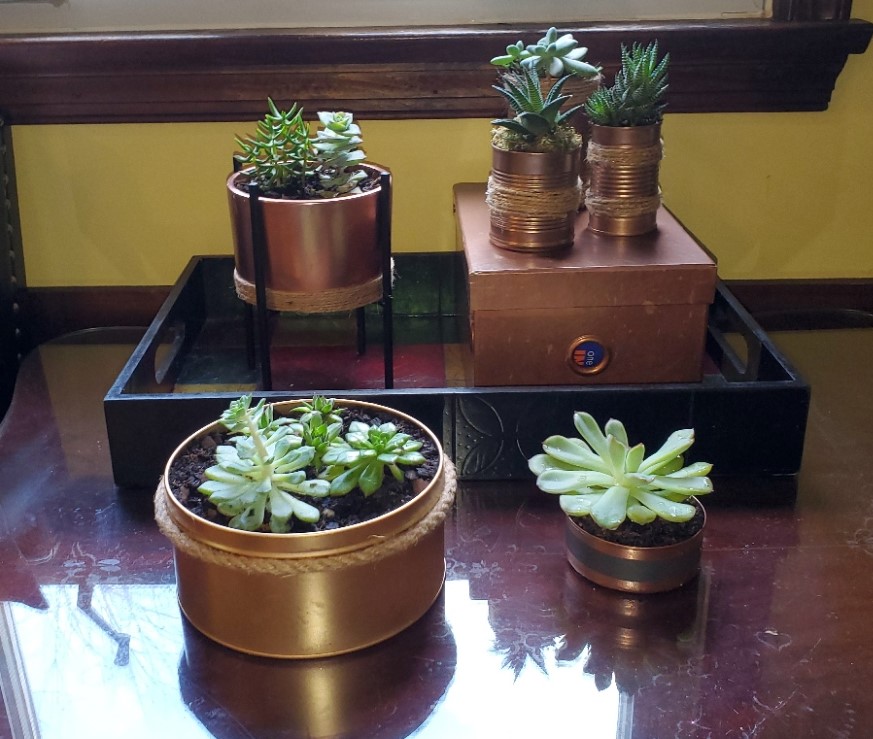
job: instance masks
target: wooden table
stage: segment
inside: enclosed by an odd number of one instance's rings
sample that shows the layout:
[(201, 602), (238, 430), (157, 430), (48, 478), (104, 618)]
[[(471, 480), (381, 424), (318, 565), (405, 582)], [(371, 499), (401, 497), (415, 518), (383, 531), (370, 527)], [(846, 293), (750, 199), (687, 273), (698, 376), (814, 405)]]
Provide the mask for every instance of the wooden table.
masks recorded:
[[(804, 464), (798, 480), (759, 478), (716, 479), (717, 492), (711, 497), (701, 577), (685, 590), (649, 599), (631, 599), (593, 586), (572, 573), (563, 556), (562, 519), (555, 500), (537, 491), (531, 481), (462, 484), (446, 533), (447, 581), (442, 599), (422, 620), (397, 638), (361, 653), (328, 660), (277, 662), (239, 655), (209, 642), (183, 623), (175, 598), (171, 550), (152, 522), (150, 491), (119, 490), (112, 485), (101, 399), (136, 341), (128, 332), (105, 331), (42, 346), (23, 363), (10, 412), (0, 428), (0, 638), (3, 648), (0, 676), (5, 704), (0, 736), (57, 738), (252, 737), (344, 736), (353, 737), (784, 737), (865, 736), (873, 725), (873, 618), (873, 442), (870, 368), (873, 363), (873, 329), (779, 332), (775, 340), (813, 385)], [(797, 484), (794, 506), (719, 507), (719, 490)]]

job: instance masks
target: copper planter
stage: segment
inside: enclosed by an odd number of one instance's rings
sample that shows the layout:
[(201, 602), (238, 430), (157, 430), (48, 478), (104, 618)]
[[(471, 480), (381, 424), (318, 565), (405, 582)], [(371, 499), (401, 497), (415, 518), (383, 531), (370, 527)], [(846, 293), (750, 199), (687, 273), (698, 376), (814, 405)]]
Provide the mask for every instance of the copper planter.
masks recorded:
[(648, 126), (626, 127), (592, 126), (587, 158), (590, 182), (586, 197), (586, 206), (589, 212), (588, 228), (599, 233), (620, 236), (632, 236), (648, 233), (657, 227), (656, 218), (660, 202), (659, 172), (662, 155), (660, 123)]
[(654, 593), (677, 589), (692, 579), (698, 574), (705, 521), (704, 512), (704, 524), (694, 536), (677, 544), (661, 547), (634, 547), (608, 542), (589, 533), (576, 524), (572, 517), (566, 516), (565, 538), (568, 561), (577, 572), (597, 584), (620, 591), (634, 593)]
[[(280, 534), (241, 531), (210, 522), (189, 511), (170, 493), (168, 473), (173, 458), (192, 441), (219, 428), (216, 422), (190, 435), (171, 456), (156, 495), (156, 515), (163, 531), (173, 540), (179, 603), (191, 625), (213, 640), (238, 651), (264, 656), (288, 658), (327, 656), (354, 651), (385, 640), (414, 623), (429, 609), (440, 593), (445, 576), (443, 519), (454, 492), (454, 476), (441, 451), (437, 475), (411, 501), (387, 514), (356, 525), (324, 532)], [(380, 417), (397, 417), (419, 426), (439, 451), (442, 447), (434, 435), (415, 419), (383, 406), (355, 401), (341, 401), (338, 405), (361, 407)], [(276, 413), (280, 415), (299, 401), (276, 403)]]
[(497, 247), (513, 251), (532, 253), (554, 252), (573, 246), (575, 222), (581, 196), (579, 184), (579, 149), (568, 152), (552, 152), (542, 153), (506, 151), (492, 146), (492, 168), (486, 196), (490, 211), (490, 243)]
[[(374, 285), (374, 294), (359, 305), (380, 297), (381, 263), (378, 236), (378, 205), (380, 186), (366, 192), (328, 199), (300, 200), (261, 197), (267, 259), (265, 278), (268, 308), (276, 310), (294, 309), (294, 296), (352, 291), (363, 285)], [(251, 286), (255, 284), (255, 274), (249, 196), (246, 186), (247, 176), (245, 170), (233, 174), (226, 180), (233, 236), (238, 295), (247, 302), (254, 303)], [(378, 177), (385, 169), (363, 164), (369, 174)], [(299, 308), (315, 312), (311, 306), (305, 304)]]

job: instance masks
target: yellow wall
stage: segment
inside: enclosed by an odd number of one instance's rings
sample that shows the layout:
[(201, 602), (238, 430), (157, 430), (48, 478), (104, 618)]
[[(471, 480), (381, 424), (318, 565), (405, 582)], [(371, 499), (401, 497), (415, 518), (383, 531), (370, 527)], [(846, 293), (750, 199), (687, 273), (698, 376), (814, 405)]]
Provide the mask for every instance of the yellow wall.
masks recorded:
[[(839, 80), (829, 111), (820, 113), (667, 115), (664, 128), (666, 154), (661, 176), (666, 203), (719, 258), (721, 276), (730, 279), (873, 277), (873, 95), (873, 51), (851, 58)], [(161, 285), (173, 283), (191, 255), (231, 252), (223, 181), (230, 169), (234, 134), (250, 132), (252, 123), (191, 124), (21, 126), (13, 129), (27, 281), (30, 287), (88, 285)], [(489, 169), (488, 120), (362, 121), (368, 157), (392, 169), (395, 180), (394, 250), (427, 251), (455, 249), (451, 191), (454, 182), (485, 180)], [(855, 1), (855, 17), (873, 17), (873, 0)]]

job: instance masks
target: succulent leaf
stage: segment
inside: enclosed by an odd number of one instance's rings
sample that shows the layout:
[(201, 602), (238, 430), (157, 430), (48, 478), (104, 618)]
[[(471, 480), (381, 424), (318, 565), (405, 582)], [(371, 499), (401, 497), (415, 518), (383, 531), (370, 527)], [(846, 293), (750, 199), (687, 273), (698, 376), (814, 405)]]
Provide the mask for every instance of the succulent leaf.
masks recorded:
[(684, 502), (688, 497), (710, 493), (713, 488), (708, 475), (712, 468), (711, 464), (699, 462), (683, 467), (682, 456), (694, 441), (693, 429), (683, 429), (672, 433), (658, 451), (644, 460), (645, 450), (643, 444), (629, 445), (626, 429), (620, 422), (610, 419), (602, 431), (591, 415), (585, 412), (578, 412), (573, 415), (574, 424), (582, 439), (550, 436), (543, 443), (543, 454), (536, 454), (528, 460), (529, 469), (537, 476), (537, 486), (545, 492), (561, 495), (561, 508), (570, 515), (582, 516), (589, 515), (603, 528), (616, 528), (627, 518), (636, 523), (651, 523), (657, 516), (672, 521), (687, 521), (694, 515), (695, 507)]

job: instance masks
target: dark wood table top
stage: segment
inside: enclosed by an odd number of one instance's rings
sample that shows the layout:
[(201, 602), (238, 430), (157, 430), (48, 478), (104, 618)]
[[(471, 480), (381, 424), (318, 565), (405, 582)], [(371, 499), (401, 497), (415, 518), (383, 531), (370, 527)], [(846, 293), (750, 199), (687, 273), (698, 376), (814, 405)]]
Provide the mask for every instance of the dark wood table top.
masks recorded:
[[(325, 660), (278, 662), (239, 655), (205, 640), (182, 621), (175, 598), (172, 551), (153, 523), (149, 491), (119, 490), (112, 484), (101, 400), (132, 348), (137, 337), (106, 331), (42, 346), (24, 361), (10, 411), (0, 428), (0, 644), (0, 677), (5, 705), (0, 736), (57, 738), (320, 737), (783, 737), (866, 736), (873, 725), (873, 618), (873, 399), (869, 384), (873, 362), (873, 329), (780, 332), (773, 338), (813, 386), (803, 468), (796, 481), (761, 478), (719, 479), (710, 503), (701, 577), (680, 592), (636, 600), (592, 586), (570, 570), (563, 553), (562, 518), (555, 500), (538, 492), (531, 482), (461, 484), (456, 507), (447, 524), (447, 580), (443, 597), (423, 619), (398, 637), (361, 653)], [(794, 505), (718, 506), (718, 489), (749, 485), (763, 493), (777, 485), (798, 486)]]

